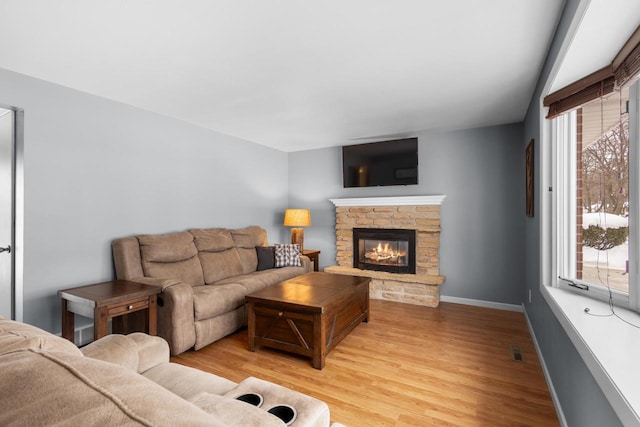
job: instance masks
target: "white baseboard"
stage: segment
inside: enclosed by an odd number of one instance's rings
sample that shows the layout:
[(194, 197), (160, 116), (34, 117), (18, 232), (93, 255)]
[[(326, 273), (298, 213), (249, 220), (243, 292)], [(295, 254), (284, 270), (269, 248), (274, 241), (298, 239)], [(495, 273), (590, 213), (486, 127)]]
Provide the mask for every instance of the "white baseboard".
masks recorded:
[(75, 330), (76, 335), (77, 333), (77, 338), (76, 342), (78, 346), (83, 346), (90, 343), (94, 340), (94, 330), (93, 325), (89, 325)]
[(561, 406), (559, 399), (557, 395), (552, 381), (543, 356), (526, 310), (526, 309), (523, 310), (528, 328), (531, 335), (534, 346), (548, 386), (558, 418), (562, 427), (568, 427), (568, 425)]
[(467, 305), (484, 307), (489, 308), (512, 311), (520, 312), (524, 311), (522, 305), (510, 304), (487, 301), (456, 297), (448, 296), (441, 295), (440, 301)]
[[(93, 341), (93, 325), (87, 325), (82, 327), (78, 327), (74, 329), (74, 343), (79, 347), (83, 346)], [(61, 336), (61, 333), (58, 333), (57, 336)]]

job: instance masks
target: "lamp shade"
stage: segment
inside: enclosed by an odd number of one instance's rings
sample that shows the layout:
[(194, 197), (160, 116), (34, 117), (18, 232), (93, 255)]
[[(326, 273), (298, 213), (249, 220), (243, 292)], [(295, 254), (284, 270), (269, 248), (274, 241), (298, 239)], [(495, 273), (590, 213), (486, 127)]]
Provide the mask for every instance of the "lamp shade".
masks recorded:
[(284, 222), (284, 226), (299, 227), (305, 227), (311, 225), (310, 212), (308, 209), (287, 209), (285, 212)]

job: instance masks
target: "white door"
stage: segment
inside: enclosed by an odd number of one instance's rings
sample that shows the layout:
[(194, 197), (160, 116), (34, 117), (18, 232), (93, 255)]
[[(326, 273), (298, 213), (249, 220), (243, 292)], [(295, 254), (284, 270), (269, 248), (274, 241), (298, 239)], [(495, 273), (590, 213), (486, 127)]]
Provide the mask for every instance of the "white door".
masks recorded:
[(14, 214), (13, 180), (14, 160), (14, 111), (0, 108), (0, 316), (12, 319), (16, 317), (13, 306), (14, 296), (13, 240)]

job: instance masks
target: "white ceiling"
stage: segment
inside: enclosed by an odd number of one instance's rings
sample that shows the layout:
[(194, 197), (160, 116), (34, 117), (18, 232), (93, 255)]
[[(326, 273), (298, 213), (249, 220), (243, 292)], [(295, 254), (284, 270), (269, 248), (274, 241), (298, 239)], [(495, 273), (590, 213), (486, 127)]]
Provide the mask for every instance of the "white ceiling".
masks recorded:
[(579, 17), (579, 26), (569, 41), (568, 47), (561, 64), (550, 88), (549, 93), (556, 91), (585, 76), (610, 65), (620, 49), (631, 36), (640, 24), (640, 0), (590, 0), (583, 16)]
[(390, 137), (412, 136), (418, 130), (464, 128), (520, 122), (524, 117), (564, 0), (320, 0), (106, 0), (0, 0), (0, 67), (166, 115), (284, 151), (296, 151)]
[[(552, 80), (547, 94), (563, 88), (585, 76), (610, 65), (620, 49), (640, 25), (640, 0), (590, 0), (582, 15), (576, 17), (578, 25), (573, 34), (569, 34), (564, 53), (557, 68), (557, 73)], [(596, 141), (602, 133), (619, 124), (621, 115), (620, 110), (628, 96), (629, 89), (624, 87), (621, 91), (617, 91), (604, 98), (602, 102), (596, 101), (583, 107), (583, 134), (584, 148)]]

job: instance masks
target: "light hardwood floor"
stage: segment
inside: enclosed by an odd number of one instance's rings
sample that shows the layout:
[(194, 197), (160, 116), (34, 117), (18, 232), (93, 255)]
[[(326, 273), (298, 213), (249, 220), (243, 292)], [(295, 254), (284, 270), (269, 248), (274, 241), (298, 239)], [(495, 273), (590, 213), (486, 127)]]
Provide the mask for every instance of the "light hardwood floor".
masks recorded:
[[(246, 329), (195, 352), (191, 351), (172, 357), (172, 361), (217, 374), (237, 382), (249, 376), (255, 376), (311, 395), (328, 403), (333, 421), (349, 426), (559, 426), (550, 395), (523, 314), (519, 313), (442, 302), (437, 309), (383, 301), (371, 300), (370, 322), (360, 325), (327, 356), (326, 367), (321, 371), (313, 369), (309, 359), (264, 348), (254, 353), (248, 351)], [(522, 350), (524, 362), (512, 361), (510, 345), (518, 345)]]

